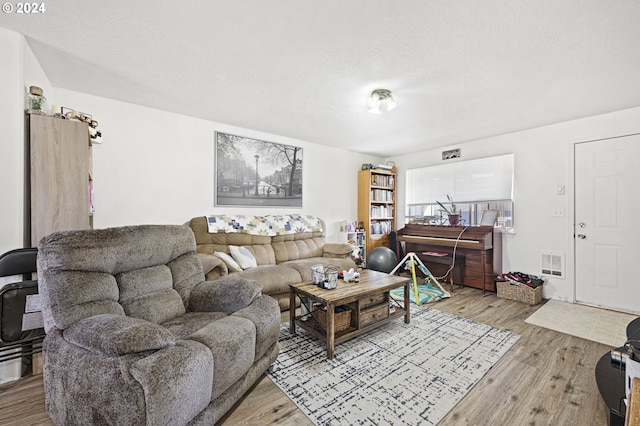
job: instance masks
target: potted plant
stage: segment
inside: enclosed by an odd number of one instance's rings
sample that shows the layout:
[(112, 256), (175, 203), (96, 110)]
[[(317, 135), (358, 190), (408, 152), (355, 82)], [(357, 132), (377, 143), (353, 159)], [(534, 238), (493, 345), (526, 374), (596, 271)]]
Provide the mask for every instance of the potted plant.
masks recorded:
[(441, 207), (441, 211), (444, 211), (447, 215), (450, 226), (457, 226), (460, 220), (460, 215), (461, 214), (457, 213), (456, 206), (451, 196), (447, 194), (448, 203), (449, 207), (445, 206), (444, 204), (439, 201), (436, 201), (439, 206)]
[(29, 91), (27, 94), (27, 112), (30, 113), (40, 114), (44, 114), (44, 110), (46, 105), (46, 99), (43, 95), (43, 92), (41, 88), (36, 86), (30, 86)]

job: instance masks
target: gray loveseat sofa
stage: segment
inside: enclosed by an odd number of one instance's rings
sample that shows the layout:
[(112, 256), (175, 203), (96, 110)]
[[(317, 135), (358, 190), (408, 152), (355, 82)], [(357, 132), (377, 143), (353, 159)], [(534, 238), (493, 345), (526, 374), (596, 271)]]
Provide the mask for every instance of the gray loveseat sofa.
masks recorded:
[(262, 295), (257, 282), (241, 279), (207, 282), (197, 255), (193, 233), (187, 226), (148, 225), (97, 230), (57, 232), (44, 238), (39, 245), (38, 275), (46, 337), (44, 343), (44, 379), (47, 414), (59, 425), (213, 425), (260, 377), (277, 357), (280, 310), (273, 298)]
[[(258, 281), (262, 287), (262, 293), (270, 296), (277, 300), (281, 310), (289, 310), (289, 285), (311, 280), (311, 267), (318, 264), (334, 266), (341, 271), (357, 267), (351, 257), (354, 247), (345, 243), (327, 243), (325, 239), (325, 222), (316, 217), (307, 215), (289, 214), (259, 216), (229, 215), (203, 216), (192, 218), (188, 223), (195, 235), (198, 253), (201, 259), (208, 280), (219, 280), (243, 278)], [(238, 272), (231, 271), (224, 261), (215, 256), (215, 252), (229, 254), (231, 246), (243, 247), (250, 251), (256, 260), (257, 266), (248, 268)]]

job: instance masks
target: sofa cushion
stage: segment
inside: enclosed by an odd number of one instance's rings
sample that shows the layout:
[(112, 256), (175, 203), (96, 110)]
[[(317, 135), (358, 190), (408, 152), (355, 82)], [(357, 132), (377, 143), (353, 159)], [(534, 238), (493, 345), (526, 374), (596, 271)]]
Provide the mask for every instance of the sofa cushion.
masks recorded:
[(267, 294), (280, 293), (289, 291), (289, 285), (303, 281), (302, 280), (300, 273), (294, 269), (290, 267), (278, 265), (265, 265), (249, 269), (220, 278), (216, 281), (239, 279), (247, 279), (257, 281), (262, 287), (262, 293)]
[(85, 318), (73, 324), (62, 332), (66, 340), (85, 349), (102, 355), (117, 356), (134, 353), (161, 349), (175, 344), (175, 339), (170, 332), (161, 326), (150, 322), (122, 315), (98, 315), (91, 317)]
[(143, 319), (158, 324), (164, 322), (182, 315), (186, 312), (183, 302), (178, 293), (173, 289), (168, 289), (163, 291), (143, 296), (122, 304), (126, 315), (131, 317)]
[(189, 308), (190, 312), (219, 312), (230, 313), (244, 308), (251, 304), (261, 293), (261, 286), (255, 281), (237, 277), (239, 273), (235, 273), (230, 275), (228, 279), (223, 280), (207, 281), (202, 283), (194, 289), (192, 299)]
[(185, 307), (188, 306), (192, 289), (205, 279), (202, 264), (197, 253), (193, 252), (189, 252), (178, 257), (167, 263), (172, 275), (173, 286), (180, 296)]
[(128, 271), (116, 275), (116, 279), (120, 292), (119, 296), (120, 302), (127, 302), (145, 295), (156, 292), (173, 288), (173, 282), (171, 272), (168, 266), (163, 265), (156, 266)]
[[(75, 322), (84, 318), (101, 314), (125, 315), (124, 309), (118, 302), (119, 290), (114, 276), (106, 273), (69, 270), (41, 269), (38, 265), (39, 289), (44, 304), (53, 307), (49, 310), (43, 311), (43, 319), (47, 333), (54, 328), (64, 329)], [(42, 283), (46, 282), (51, 283), (46, 286)], [(41, 256), (40, 251), (38, 257), (40, 262)]]
[(244, 245), (252, 253), (256, 260), (258, 266), (263, 265), (276, 265), (276, 259), (275, 254), (271, 244), (256, 244), (252, 245)]
[(229, 315), (222, 312), (188, 312), (184, 315), (160, 324), (163, 327), (176, 339), (182, 339), (211, 323)]
[(156, 323), (160, 323), (182, 315), (186, 312), (184, 303), (178, 292), (173, 287), (173, 278), (170, 268), (166, 265), (159, 265), (154, 267), (143, 268), (117, 274), (116, 279), (120, 292), (120, 303), (123, 307), (127, 316), (138, 318)]
[(233, 257), (225, 253), (216, 251), (215, 253), (214, 251), (214, 256), (215, 256), (222, 260), (227, 266), (229, 272), (238, 272), (242, 271), (243, 268), (233, 259)]
[(256, 267), (257, 263), (256, 259), (250, 251), (246, 248), (241, 246), (236, 246), (232, 245), (228, 247), (230, 252), (233, 258), (243, 270), (246, 269)]
[(323, 255), (323, 247), (325, 244), (325, 237), (302, 238), (302, 234), (296, 234), (284, 237), (290, 237), (290, 238), (277, 241), (275, 237), (273, 242), (271, 244), (274, 250), (276, 258), (276, 263), (279, 264), (288, 261), (315, 257), (319, 257)]

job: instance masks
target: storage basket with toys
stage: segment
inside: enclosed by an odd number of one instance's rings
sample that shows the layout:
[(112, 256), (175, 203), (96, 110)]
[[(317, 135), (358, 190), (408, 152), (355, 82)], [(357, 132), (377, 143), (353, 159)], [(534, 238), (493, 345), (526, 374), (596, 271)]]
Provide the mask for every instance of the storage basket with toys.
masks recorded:
[(542, 299), (542, 286), (544, 281), (539, 277), (518, 272), (510, 272), (499, 276), (495, 278), (498, 297), (522, 302), (534, 305), (541, 303)]
[[(336, 307), (334, 313), (334, 333), (336, 333), (347, 330), (351, 324), (351, 310), (346, 306), (342, 305)], [(322, 308), (313, 310), (312, 314), (314, 318), (322, 330), (326, 332), (326, 323), (327, 315), (326, 308)]]

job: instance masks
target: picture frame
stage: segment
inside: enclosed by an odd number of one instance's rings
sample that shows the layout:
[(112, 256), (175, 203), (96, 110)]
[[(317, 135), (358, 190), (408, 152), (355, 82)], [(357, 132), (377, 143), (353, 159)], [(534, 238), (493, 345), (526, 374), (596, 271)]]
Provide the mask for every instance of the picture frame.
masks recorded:
[(499, 211), (497, 210), (487, 210), (483, 211), (479, 226), (494, 226), (497, 222), (498, 215)]
[(215, 132), (215, 165), (214, 192), (215, 206), (275, 207), (302, 208), (303, 194), (303, 149), (299, 147), (220, 132)]

